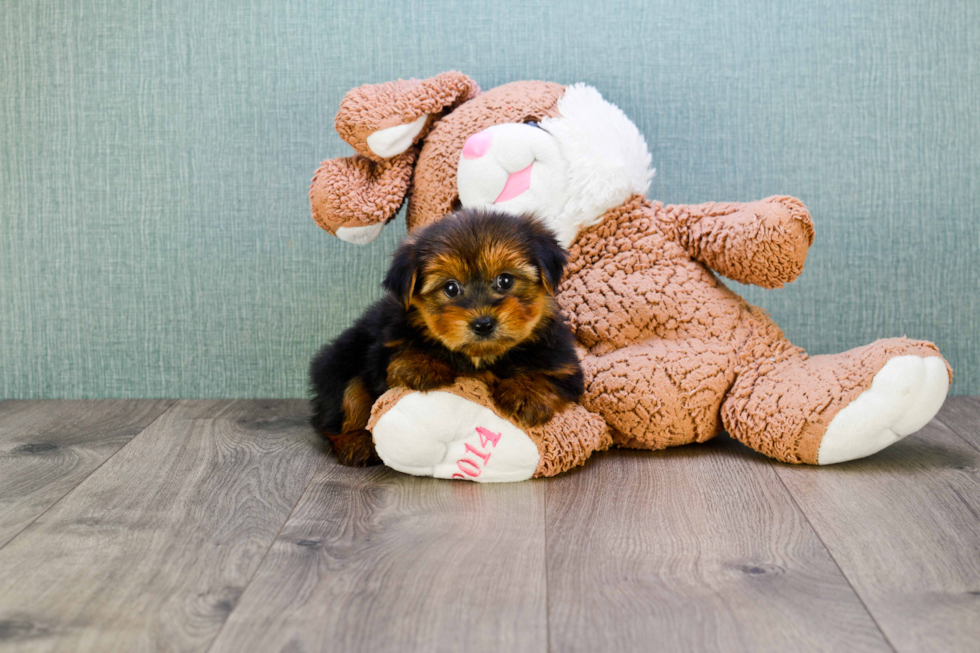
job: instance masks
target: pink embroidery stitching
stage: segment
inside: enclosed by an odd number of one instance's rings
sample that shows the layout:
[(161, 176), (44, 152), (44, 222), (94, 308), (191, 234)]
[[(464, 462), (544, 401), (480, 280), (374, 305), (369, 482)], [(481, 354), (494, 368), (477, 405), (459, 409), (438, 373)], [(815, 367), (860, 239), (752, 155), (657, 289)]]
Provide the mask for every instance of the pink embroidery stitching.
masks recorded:
[(488, 464), (490, 456), (490, 452), (482, 451), (475, 448), (469, 443), (465, 443), (465, 450), (470, 452), (483, 459), (484, 465)]
[[(483, 470), (477, 462), (468, 458), (463, 458), (457, 461), (457, 466), (462, 473), (454, 473), (450, 478), (466, 480), (467, 476), (471, 478), (475, 478), (479, 476)], [(483, 427), (475, 427), (481, 444), (484, 448), (488, 448), (488, 443), (495, 449), (503, 433), (495, 433)], [(483, 469), (487, 466), (492, 455), (490, 451), (477, 449), (469, 443), (464, 443), (465, 451), (473, 454), (483, 461)]]
[(486, 447), (488, 441), (492, 442), (494, 447), (496, 446), (502, 434), (500, 433), (495, 433), (483, 427), (476, 427), (476, 430), (480, 437), (481, 443), (482, 446)]
[[(464, 473), (472, 477), (478, 477), (482, 471), (477, 465), (476, 463), (468, 459), (463, 459), (457, 462), (458, 468)], [(464, 468), (463, 463), (467, 463), (472, 469), (472, 471), (466, 468)]]

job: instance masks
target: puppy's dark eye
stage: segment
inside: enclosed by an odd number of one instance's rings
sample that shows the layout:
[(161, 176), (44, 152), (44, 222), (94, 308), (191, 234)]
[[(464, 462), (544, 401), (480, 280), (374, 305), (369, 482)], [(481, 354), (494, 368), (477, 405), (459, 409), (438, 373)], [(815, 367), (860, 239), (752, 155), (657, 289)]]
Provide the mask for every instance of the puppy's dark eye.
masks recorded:
[(454, 280), (450, 280), (444, 284), (443, 289), (444, 293), (451, 298), (458, 296), (460, 292), (460, 288), (458, 283)]
[(495, 285), (498, 290), (505, 291), (513, 288), (514, 280), (513, 276), (507, 273), (504, 273), (497, 276), (495, 280)]

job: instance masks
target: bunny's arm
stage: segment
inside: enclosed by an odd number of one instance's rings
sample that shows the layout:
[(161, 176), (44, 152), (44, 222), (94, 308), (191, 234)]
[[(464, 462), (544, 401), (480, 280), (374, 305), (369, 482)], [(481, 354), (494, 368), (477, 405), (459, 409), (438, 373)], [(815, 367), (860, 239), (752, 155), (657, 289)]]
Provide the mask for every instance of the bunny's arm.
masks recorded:
[(660, 224), (666, 233), (685, 248), (693, 258), (724, 276), (739, 282), (769, 288), (777, 288), (796, 279), (802, 271), (808, 249), (813, 242), (814, 232), (812, 220), (805, 206), (797, 198), (774, 196), (763, 200), (747, 203), (708, 203), (696, 205), (665, 205), (657, 211)]

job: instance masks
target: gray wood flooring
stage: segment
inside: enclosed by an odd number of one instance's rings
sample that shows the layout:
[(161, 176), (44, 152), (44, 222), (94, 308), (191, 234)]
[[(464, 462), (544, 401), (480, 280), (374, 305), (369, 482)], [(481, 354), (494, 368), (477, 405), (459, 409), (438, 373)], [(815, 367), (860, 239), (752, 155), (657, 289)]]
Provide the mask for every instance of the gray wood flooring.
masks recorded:
[(313, 435), (303, 401), (0, 401), (0, 651), (289, 651), (979, 651), (980, 640), (980, 399), (954, 396), (928, 427), (870, 459), (825, 469), (776, 464), (727, 438), (657, 453), (616, 450), (595, 456), (585, 467), (554, 479), (488, 486), (410, 477), (379, 467), (361, 471), (338, 466)]

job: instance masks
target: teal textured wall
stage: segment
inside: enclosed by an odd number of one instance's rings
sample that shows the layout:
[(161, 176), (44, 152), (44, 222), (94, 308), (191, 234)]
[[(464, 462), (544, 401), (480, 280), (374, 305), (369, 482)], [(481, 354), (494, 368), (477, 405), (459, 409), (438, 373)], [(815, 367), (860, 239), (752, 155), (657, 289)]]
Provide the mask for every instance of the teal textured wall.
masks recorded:
[(753, 199), (776, 193), (800, 196), (812, 211), (818, 235), (802, 278), (782, 291), (738, 288), (752, 301), (767, 308), (793, 340), (813, 353), (836, 352), (882, 336), (907, 335), (936, 341), (955, 369), (954, 393), (980, 394), (980, 229), (976, 206), (980, 192), (980, 2), (854, 0), (801, 3), (772, 0), (545, 2), (529, 0), (381, 2), (294, 0), (235, 2), (96, 0), (2, 1), (0, 13), (0, 397), (192, 397), (303, 396), (307, 358), (373, 299), (388, 256), (405, 230), (400, 220), (367, 249), (347, 245), (318, 230), (309, 217), (306, 189), (319, 160), (349, 153), (331, 126), (342, 93), (356, 85), (459, 68), (485, 87), (525, 78), (591, 83), (632, 117), (649, 140), (658, 172), (649, 196), (671, 202)]

